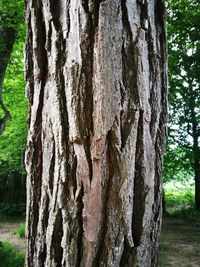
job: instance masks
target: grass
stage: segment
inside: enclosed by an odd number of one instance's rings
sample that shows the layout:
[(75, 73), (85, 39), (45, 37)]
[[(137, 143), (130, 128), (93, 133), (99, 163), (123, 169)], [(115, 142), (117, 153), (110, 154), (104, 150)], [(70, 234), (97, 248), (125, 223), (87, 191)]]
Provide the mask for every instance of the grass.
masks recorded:
[(24, 254), (19, 252), (14, 251), (13, 247), (9, 244), (8, 243), (4, 243), (0, 241), (0, 266), (3, 267), (23, 267), (24, 265)]
[(16, 230), (14, 230), (14, 234), (18, 235), (19, 238), (25, 238), (25, 224), (23, 223), (22, 222)]
[(174, 214), (188, 210), (190, 210), (194, 208), (194, 183), (192, 179), (191, 181), (185, 182), (170, 182), (165, 184), (164, 187), (165, 197), (166, 209), (169, 214)]
[(193, 181), (187, 182), (189, 183), (172, 182), (165, 185), (165, 197), (166, 213), (164, 216), (161, 236), (161, 240), (159, 256), (159, 267), (175, 266), (184, 267), (199, 267), (200, 250), (199, 246), (200, 240), (200, 212), (194, 209), (194, 185)]
[(165, 198), (166, 212), (168, 216), (173, 216), (183, 218), (187, 223), (191, 222), (200, 225), (200, 211), (196, 210), (195, 207), (195, 197), (194, 186), (194, 182), (192, 179), (191, 181), (185, 182), (175, 182), (167, 183), (164, 187), (165, 194)]

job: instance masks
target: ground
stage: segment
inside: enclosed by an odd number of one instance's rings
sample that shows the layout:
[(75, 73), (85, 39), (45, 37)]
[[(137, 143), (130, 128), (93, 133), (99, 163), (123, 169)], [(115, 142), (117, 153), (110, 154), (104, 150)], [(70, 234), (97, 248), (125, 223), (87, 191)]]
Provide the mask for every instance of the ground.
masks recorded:
[(21, 223), (24, 223), (24, 220), (20, 220), (14, 220), (14, 222), (10, 220), (6, 221), (7, 220), (0, 220), (0, 241), (7, 242), (11, 244), (16, 251), (26, 252), (25, 251), (25, 239), (23, 238), (19, 238), (16, 233), (15, 235), (14, 233)]
[(159, 267), (166, 267), (170, 266), (177, 267), (200, 267), (200, 222), (197, 220), (193, 220), (186, 218), (182, 216), (165, 216), (163, 222), (161, 238)]
[[(200, 221), (192, 219), (185, 218), (182, 216), (165, 216), (163, 220), (163, 224), (161, 237), (160, 254), (160, 259), (158, 267), (168, 267), (172, 266), (175, 267), (200, 267)], [(23, 220), (7, 221), (0, 221), (0, 241), (10, 242), (16, 251), (25, 251), (25, 241), (23, 238), (19, 238), (14, 232), (18, 228), (20, 224), (24, 222)]]

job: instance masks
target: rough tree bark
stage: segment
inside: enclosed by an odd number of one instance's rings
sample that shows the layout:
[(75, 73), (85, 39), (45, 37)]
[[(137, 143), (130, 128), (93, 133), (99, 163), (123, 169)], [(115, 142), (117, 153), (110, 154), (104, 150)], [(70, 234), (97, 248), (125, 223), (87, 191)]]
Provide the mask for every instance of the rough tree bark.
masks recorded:
[(162, 187), (161, 183), (163, 150), (166, 134), (166, 115), (167, 111), (166, 90), (166, 45), (164, 7), (163, 0), (150, 1), (96, 0), (58, 0), (27, 0), (26, 13), (28, 28), (26, 47), (26, 69), (27, 93), (30, 103), (30, 121), (26, 162), (28, 175), (27, 182), (27, 266), (58, 266), (76, 267), (116, 266), (156, 266), (161, 220)]

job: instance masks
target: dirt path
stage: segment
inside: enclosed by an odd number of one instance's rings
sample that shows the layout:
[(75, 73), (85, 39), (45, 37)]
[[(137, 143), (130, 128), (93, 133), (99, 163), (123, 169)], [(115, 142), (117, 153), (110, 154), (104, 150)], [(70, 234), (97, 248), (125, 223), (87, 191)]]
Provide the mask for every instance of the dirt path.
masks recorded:
[[(187, 221), (183, 218), (177, 217), (165, 217), (163, 221), (163, 225), (162, 230), (160, 251), (159, 260), (160, 258), (158, 267), (200, 267), (200, 222), (194, 221)], [(19, 226), (24, 221), (20, 221), (12, 222), (0, 221), (0, 241), (9, 242), (13, 246), (16, 251), (20, 251), (25, 252), (25, 240), (20, 238), (15, 234), (13, 233)]]
[(177, 267), (200, 267), (200, 226), (199, 222), (192, 221), (188, 221), (183, 218), (177, 217), (165, 217), (163, 221), (162, 233), (161, 236), (160, 257), (159, 267), (166, 267), (170, 266)]
[(18, 237), (14, 232), (19, 226), (23, 221), (12, 222), (8, 222), (0, 221), (0, 241), (7, 242), (11, 244), (16, 251), (26, 252), (25, 251), (25, 239), (21, 238)]

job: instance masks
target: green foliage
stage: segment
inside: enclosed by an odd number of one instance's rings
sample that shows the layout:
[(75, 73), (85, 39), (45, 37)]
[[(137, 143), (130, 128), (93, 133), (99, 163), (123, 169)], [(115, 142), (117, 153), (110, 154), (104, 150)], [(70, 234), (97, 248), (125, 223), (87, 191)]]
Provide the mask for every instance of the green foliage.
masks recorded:
[[(15, 176), (25, 175), (24, 158), (24, 154), (26, 143), (27, 130), (26, 123), (28, 104), (25, 95), (25, 89), (23, 55), (23, 51), (25, 35), (24, 12), (24, 1), (11, 0), (0, 0), (0, 13), (1, 27), (13, 27), (17, 29), (18, 34), (14, 45), (12, 54), (7, 68), (3, 86), (3, 95), (4, 103), (10, 112), (12, 119), (7, 124), (6, 129), (0, 137), (0, 195), (5, 190), (5, 186), (9, 183), (7, 182), (9, 175), (19, 174)], [(2, 109), (0, 109), (0, 118), (5, 114)]]
[(168, 12), (168, 39), (169, 61), (169, 133), (168, 144), (165, 159), (165, 181), (169, 181), (173, 176), (173, 179), (181, 179), (185, 177), (186, 180), (194, 174), (194, 167), (199, 160), (199, 149), (198, 140), (200, 133), (200, 78), (199, 74), (200, 64), (200, 2), (196, 0), (192, 1), (193, 0), (167, 0)]
[(7, 69), (6, 76), (4, 82), (4, 87), (3, 92), (4, 102), (11, 113), (12, 118), (10, 122), (8, 122), (6, 130), (1, 137), (0, 144), (1, 148), (0, 155), (0, 165), (6, 162), (9, 167), (7, 170), (21, 172), (19, 173), (24, 173), (24, 167), (21, 163), (22, 159), (22, 154), (25, 149), (26, 136), (27, 132), (26, 126), (27, 110), (27, 102), (25, 96), (25, 84), (23, 76), (23, 69), (24, 69), (22, 60), (23, 58), (23, 41), (21, 40), (16, 43), (11, 57), (11, 61)]
[[(1, 56), (0, 60), (1, 70), (1, 83), (3, 82), (3, 78), (5, 71), (6, 66), (8, 62), (10, 55), (10, 53), (12, 50), (13, 43), (17, 37), (18, 40), (23, 38), (23, 34), (25, 26), (24, 21), (24, 1), (20, 0), (19, 1), (15, 0), (7, 0), (9, 1), (4, 0), (0, 0), (0, 30), (1, 34), (0, 43), (0, 52)], [(0, 94), (2, 89), (3, 88), (0, 88)]]
[(23, 20), (24, 14), (24, 1), (20, 0), (0, 0), (0, 13), (1, 27), (7, 27), (5, 28), (11, 27), (16, 28), (16, 25), (20, 24)]
[[(179, 1), (168, 0), (168, 32), (169, 64), (169, 85), (170, 123), (170, 127), (169, 134), (171, 142), (175, 143), (178, 145), (191, 146), (192, 132), (192, 124), (194, 119), (199, 123), (200, 99), (200, 78), (199, 74), (200, 62), (200, 46), (199, 42), (200, 38), (200, 5), (199, 1), (195, 1), (177, 0)], [(190, 134), (191, 138), (187, 138)], [(194, 114), (192, 114), (194, 108)]]
[(190, 211), (193, 210), (194, 202), (194, 181), (190, 179), (189, 181), (183, 181), (181, 182), (177, 181), (173, 181), (166, 183), (164, 187), (165, 191), (165, 203), (168, 214), (172, 214), (185, 213), (186, 211)]
[(12, 204), (4, 203), (0, 203), (0, 218), (13, 217), (18, 217), (25, 214), (25, 204)]
[(22, 253), (16, 252), (14, 251), (12, 246), (10, 244), (6, 243), (4, 243), (0, 241), (0, 266), (3, 267), (23, 267), (24, 265), (24, 255)]
[(20, 224), (18, 228), (14, 231), (14, 234), (16, 234), (20, 237), (18, 238), (25, 238), (25, 224), (21, 223), (23, 224)]
[(179, 146), (175, 147), (168, 145), (166, 149), (164, 160), (164, 182), (168, 182), (172, 180), (185, 181), (186, 179), (186, 181), (190, 180), (193, 175), (192, 160), (192, 151), (189, 149), (182, 147)]

